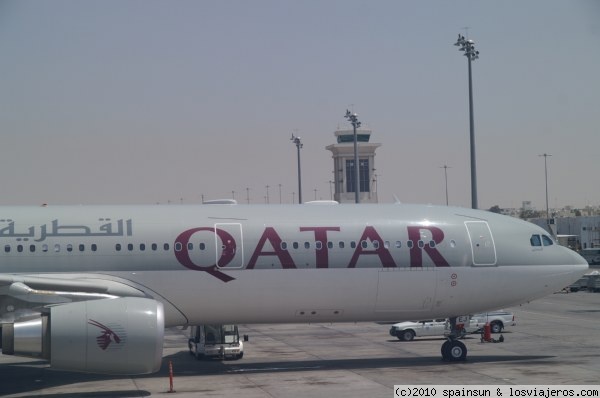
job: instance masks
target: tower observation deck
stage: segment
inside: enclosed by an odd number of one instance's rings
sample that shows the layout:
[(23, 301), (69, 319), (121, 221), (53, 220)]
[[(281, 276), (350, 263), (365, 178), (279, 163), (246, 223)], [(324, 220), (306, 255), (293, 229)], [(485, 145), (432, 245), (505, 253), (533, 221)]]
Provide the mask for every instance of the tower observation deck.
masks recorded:
[[(332, 152), (332, 156), (334, 161), (334, 170), (333, 168), (335, 190), (334, 199), (341, 203), (355, 203), (355, 191), (354, 138), (354, 134), (353, 130), (339, 130), (334, 133), (338, 143), (327, 146), (326, 149)], [(361, 203), (378, 203), (376, 184), (374, 162), (375, 158), (375, 150), (382, 144), (370, 142), (371, 130), (358, 128), (357, 131), (357, 138), (359, 177), (359, 194)]]

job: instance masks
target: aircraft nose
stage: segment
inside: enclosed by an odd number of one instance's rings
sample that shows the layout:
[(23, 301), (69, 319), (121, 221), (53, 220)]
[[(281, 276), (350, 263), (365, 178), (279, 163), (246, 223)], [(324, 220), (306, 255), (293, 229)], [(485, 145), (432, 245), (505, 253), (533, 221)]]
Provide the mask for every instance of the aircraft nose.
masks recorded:
[(564, 250), (568, 251), (571, 258), (572, 259), (573, 269), (574, 272), (579, 272), (580, 270), (582, 274), (586, 272), (589, 268), (589, 264), (586, 259), (576, 252), (570, 249), (565, 247)]

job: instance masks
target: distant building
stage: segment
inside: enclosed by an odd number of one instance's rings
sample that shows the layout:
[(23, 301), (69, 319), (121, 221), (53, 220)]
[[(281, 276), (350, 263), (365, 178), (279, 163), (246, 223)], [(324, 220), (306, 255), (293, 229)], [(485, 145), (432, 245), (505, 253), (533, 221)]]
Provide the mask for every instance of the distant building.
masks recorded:
[[(600, 216), (583, 216), (579, 217), (563, 217), (551, 219), (556, 227), (556, 234), (559, 236), (566, 236), (573, 237), (569, 246), (576, 250), (595, 249), (600, 248)], [(548, 224), (546, 218), (537, 218), (529, 220), (543, 228), (548, 229)]]
[[(354, 135), (353, 130), (339, 130), (334, 133), (337, 139), (337, 143), (327, 146), (326, 149), (332, 152), (332, 156), (334, 161), (334, 170), (333, 168), (335, 190), (334, 199), (341, 203), (355, 203), (355, 176), (354, 153)], [(378, 203), (374, 162), (375, 158), (375, 150), (382, 144), (376, 143), (369, 143), (371, 130), (361, 129), (357, 129), (357, 135), (359, 166), (359, 197), (361, 203)]]
[(534, 208), (531, 201), (523, 201), (522, 204), (522, 210), (525, 211), (533, 211), (534, 209)]

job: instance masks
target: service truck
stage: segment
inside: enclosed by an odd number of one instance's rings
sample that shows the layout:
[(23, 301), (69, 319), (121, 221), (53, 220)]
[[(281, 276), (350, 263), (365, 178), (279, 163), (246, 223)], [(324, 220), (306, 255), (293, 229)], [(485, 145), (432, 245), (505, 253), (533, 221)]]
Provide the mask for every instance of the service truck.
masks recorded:
[(190, 353), (198, 359), (210, 358), (233, 359), (235, 360), (243, 358), (243, 343), (240, 339), (237, 325), (199, 325), (191, 327), (190, 337), (188, 342)]

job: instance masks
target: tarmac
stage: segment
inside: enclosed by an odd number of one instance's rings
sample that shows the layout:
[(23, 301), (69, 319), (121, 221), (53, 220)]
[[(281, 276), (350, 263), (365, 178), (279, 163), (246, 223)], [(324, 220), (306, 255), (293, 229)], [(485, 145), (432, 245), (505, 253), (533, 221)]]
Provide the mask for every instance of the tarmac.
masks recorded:
[[(418, 338), (410, 342), (401, 342), (388, 334), (389, 324), (366, 323), (332, 324), (240, 325), (240, 333), (249, 335), (243, 359), (235, 361), (208, 360), (198, 361), (188, 353), (186, 332), (176, 328), (166, 330), (163, 364), (160, 372), (152, 375), (129, 377), (117, 377), (83, 374), (51, 370), (44, 361), (0, 355), (0, 396), (7, 397), (199, 397), (393, 397), (393, 385), (439, 384), (456, 385), (480, 384), (547, 385), (567, 384), (600, 385), (600, 293), (559, 293), (510, 309), (515, 314), (517, 325), (505, 328), (503, 343), (482, 343), (479, 334), (470, 335), (463, 341), (468, 347), (468, 360), (461, 363), (442, 362), (440, 351), (443, 338)], [(173, 392), (169, 393), (169, 361), (173, 367)]]

